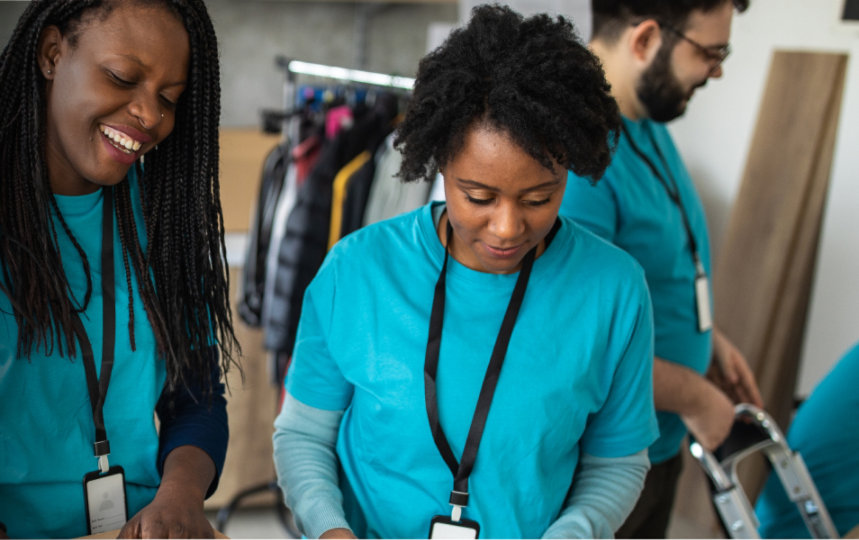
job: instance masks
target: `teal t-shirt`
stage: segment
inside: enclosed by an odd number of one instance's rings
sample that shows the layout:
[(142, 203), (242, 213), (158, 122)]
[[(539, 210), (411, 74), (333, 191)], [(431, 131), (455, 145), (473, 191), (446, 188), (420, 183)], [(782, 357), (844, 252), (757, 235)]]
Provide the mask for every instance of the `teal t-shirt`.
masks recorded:
[[(800, 453), (839, 534), (843, 536), (859, 524), (859, 430), (854, 422), (859, 409), (859, 393), (856, 388), (859, 381), (859, 342), (847, 352), (830, 372), (815, 388), (810, 396), (799, 408), (787, 432), (787, 441), (791, 449)], [(762, 538), (811, 538), (810, 534), (795, 504), (789, 500), (777, 475), (773, 473), (767, 481), (754, 509), (761, 524), (759, 531)]]
[[(87, 534), (82, 482), (84, 475), (99, 468), (93, 455), (94, 425), (81, 355), (60, 357), (56, 349), (48, 356), (42, 346), (27, 358), (16, 357), (17, 327), (8, 298), (0, 293), (0, 459), (0, 520), (7, 526), (10, 537), (75, 537)], [(106, 429), (111, 448), (110, 463), (124, 467), (126, 477), (129, 518), (151, 501), (160, 482), (157, 466), (158, 440), (154, 419), (154, 409), (166, 381), (164, 360), (157, 360), (154, 336), (138, 294), (137, 282), (132, 273), (136, 350), (131, 352), (128, 328), (128, 292), (118, 235), (115, 228), (116, 357), (104, 407)], [(100, 374), (102, 342), (101, 242), (103, 193), (99, 191), (81, 196), (56, 196), (59, 209), (75, 237), (87, 255), (92, 275), (92, 297), (81, 319), (92, 344), (97, 369)], [(55, 217), (64, 269), (75, 298), (82, 302), (86, 285), (81, 259)], [(139, 188), (133, 169), (130, 173), (133, 201), (138, 201)], [(135, 202), (138, 231), (144, 231), (141, 210)]]
[[(711, 357), (711, 332), (699, 332), (694, 285), (695, 267), (681, 212), (648, 166), (634, 151), (625, 133), (620, 138), (616, 152), (603, 178), (595, 186), (570, 172), (560, 212), (631, 254), (643, 267), (653, 305), (656, 356), (685, 366), (702, 374), (706, 372)], [(706, 272), (710, 275), (710, 251), (704, 211), (691, 179), (664, 125), (648, 120), (632, 121), (624, 117), (623, 123), (636, 145), (651, 161), (667, 181), (674, 179)], [(677, 414), (659, 411), (657, 415), (661, 438), (648, 450), (652, 463), (660, 463), (676, 455), (687, 430)], [(657, 147), (666, 161), (660, 159)]]
[[(569, 490), (581, 451), (600, 457), (628, 456), (647, 447), (657, 436), (652, 397), (652, 338), (651, 307), (640, 267), (627, 255), (562, 217), (560, 230), (547, 250), (535, 262), (502, 369), (469, 485), (470, 499), (463, 516), (480, 522), (482, 537), (540, 537), (559, 514)], [(306, 293), (287, 388), (297, 400), (316, 408), (345, 411), (336, 443), (347, 521), (359, 537), (425, 538), (433, 515), (451, 513), (448, 499), (454, 479), (433, 441), (427, 417), (423, 371), (433, 294), (445, 254), (436, 232), (431, 204), (344, 237), (332, 250)], [(437, 383), (440, 422), (456, 458), (460, 458), (491, 352), (518, 274), (496, 275), (468, 269), (451, 258), (448, 263), (446, 300)]]

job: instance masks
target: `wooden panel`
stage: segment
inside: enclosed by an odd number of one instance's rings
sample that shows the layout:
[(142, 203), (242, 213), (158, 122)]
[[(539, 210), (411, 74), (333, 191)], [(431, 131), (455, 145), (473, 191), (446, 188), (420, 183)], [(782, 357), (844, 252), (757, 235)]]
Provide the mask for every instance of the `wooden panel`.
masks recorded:
[[(756, 375), (767, 410), (785, 431), (789, 424), (827, 192), (847, 62), (846, 54), (777, 51), (774, 55), (743, 177), (713, 276), (715, 322), (743, 351)], [(705, 477), (696, 461), (688, 460), (679, 485), (674, 515), (678, 521), (696, 521), (703, 532), (718, 530), (715, 512), (700, 505), (708, 500)], [(767, 472), (761, 457), (754, 456), (741, 462), (739, 475), (745, 491), (753, 502), (756, 498)]]
[(247, 232), (258, 192), (265, 158), (280, 140), (280, 136), (267, 134), (253, 128), (222, 128), (220, 134), (220, 177), (221, 203), (223, 207), (225, 228), (227, 232)]
[(826, 192), (828, 184), (847, 55), (803, 52), (775, 52), (740, 190), (736, 200), (714, 275), (715, 315), (717, 323), (746, 355), (758, 378), (767, 408), (781, 425), (787, 425), (794, 388)]

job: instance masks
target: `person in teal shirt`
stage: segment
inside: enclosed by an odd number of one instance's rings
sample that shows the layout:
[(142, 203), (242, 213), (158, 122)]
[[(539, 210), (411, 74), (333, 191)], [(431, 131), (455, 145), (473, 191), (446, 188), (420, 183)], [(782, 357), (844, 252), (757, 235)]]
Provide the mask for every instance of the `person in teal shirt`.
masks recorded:
[[(818, 384), (796, 412), (787, 433), (787, 441), (790, 448), (801, 455), (840, 536), (844, 536), (859, 525), (859, 431), (854, 424), (855, 414), (859, 413), (859, 393), (855, 390), (859, 377), (859, 342), (845, 353), (834, 367)], [(757, 501), (755, 511), (760, 523), (759, 532), (762, 538), (810, 538), (811, 535), (794, 503), (789, 500), (777, 475), (772, 473)]]
[(641, 268), (629, 255), (558, 215), (568, 169), (599, 177), (609, 160), (611, 133), (618, 129), (619, 115), (597, 62), (576, 37), (569, 22), (543, 15), (525, 19), (506, 7), (482, 6), (474, 10), (471, 21), (421, 61), (410, 107), (398, 131), (396, 145), (403, 153), (401, 178), (430, 181), (440, 170), (447, 199), (356, 231), (336, 243), (306, 293), (283, 407), (275, 423), (274, 456), (280, 485), (303, 533), (310, 537), (364, 537), (417, 538), (447, 526), (460, 535), (479, 529), (479, 537), (611, 537), (634, 504), (648, 467), (646, 448), (657, 436), (652, 397), (652, 326), (650, 301)]
[[(24, 11), (0, 60), (0, 309), (0, 537), (75, 537), (118, 529), (123, 537), (211, 536), (214, 532), (203, 511), (203, 499), (214, 491), (225, 458), (228, 431), (222, 374), (230, 364), (235, 339), (231, 323), (217, 171), (219, 94), (217, 43), (204, 3), (198, 0), (130, 1), (100, 0), (35, 0)], [(84, 486), (121, 486), (88, 494)]]
[(571, 171), (560, 212), (631, 254), (643, 267), (653, 303), (655, 335), (654, 389), (660, 436), (650, 448), (651, 469), (638, 505), (618, 533), (618, 537), (664, 538), (681, 469), (681, 444), (688, 430), (706, 448), (715, 449), (728, 434), (733, 421), (733, 402), (741, 401), (763, 406), (756, 383), (742, 355), (712, 323), (709, 280), (711, 269), (710, 249), (703, 204), (664, 123), (682, 115), (696, 89), (722, 74), (722, 63), (729, 51), (728, 43), (733, 10), (747, 8), (747, 0), (645, 1), (593, 0), (593, 35), (590, 46), (601, 61), (623, 117), (617, 149), (604, 177), (594, 186), (587, 177)]

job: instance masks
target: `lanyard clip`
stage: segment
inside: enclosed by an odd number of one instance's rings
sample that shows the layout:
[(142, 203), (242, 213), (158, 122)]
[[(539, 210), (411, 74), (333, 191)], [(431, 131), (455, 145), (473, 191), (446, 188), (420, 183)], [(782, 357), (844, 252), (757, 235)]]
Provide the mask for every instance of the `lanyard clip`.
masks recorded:
[(459, 522), (462, 516), (462, 508), (467, 505), (469, 496), (467, 492), (452, 490), (449, 501), (452, 506), (451, 517), (452, 521)]
[(95, 442), (93, 446), (94, 454), (98, 460), (100, 470), (103, 474), (108, 472), (109, 466), (108, 456), (110, 451), (109, 441), (105, 440)]

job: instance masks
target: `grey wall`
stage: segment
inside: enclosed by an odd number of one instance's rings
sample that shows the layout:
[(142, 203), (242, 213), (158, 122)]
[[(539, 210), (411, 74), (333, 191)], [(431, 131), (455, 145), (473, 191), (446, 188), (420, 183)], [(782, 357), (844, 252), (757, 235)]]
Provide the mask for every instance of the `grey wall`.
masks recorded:
[[(282, 107), (283, 73), (275, 68), (274, 59), (277, 55), (285, 55), (295, 59), (350, 68), (355, 68), (414, 77), (419, 59), (427, 52), (427, 28), (433, 22), (456, 23), (458, 16), (456, 4), (390, 4), (351, 2), (252, 0), (206, 0), (219, 39), (222, 75), (222, 126), (258, 126), (260, 109)], [(0, 43), (6, 43), (27, 3), (0, 1)], [(311, 81), (299, 79), (299, 83)]]

